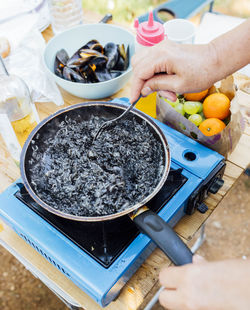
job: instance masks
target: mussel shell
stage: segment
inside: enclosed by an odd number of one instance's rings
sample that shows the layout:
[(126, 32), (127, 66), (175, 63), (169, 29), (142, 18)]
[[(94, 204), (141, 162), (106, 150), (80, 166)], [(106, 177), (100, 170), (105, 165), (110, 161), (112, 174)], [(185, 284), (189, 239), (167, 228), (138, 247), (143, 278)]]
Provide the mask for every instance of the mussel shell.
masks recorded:
[(56, 53), (54, 64), (54, 71), (57, 76), (62, 77), (63, 77), (63, 69), (67, 62), (69, 58), (69, 57), (67, 53), (63, 48)]
[(104, 68), (106, 69), (104, 69), (100, 71), (96, 70), (95, 73), (96, 77), (98, 81), (98, 82), (102, 82), (112, 79), (112, 77), (108, 69)]
[(120, 44), (122, 45), (118, 45), (119, 57), (117, 62), (113, 68), (114, 70), (123, 71), (127, 70), (127, 69), (129, 65), (129, 45), (126, 50), (124, 44)]
[(83, 49), (78, 56), (77, 58), (75, 54), (68, 60), (67, 65), (68, 67), (72, 68), (76, 68), (82, 66), (86, 64), (92, 59), (98, 56), (103, 56), (102, 54), (97, 51), (88, 49)]
[(90, 49), (92, 48), (90, 47), (96, 44), (100, 44), (99, 43), (98, 41), (93, 39), (94, 40), (89, 41), (89, 42), (78, 49), (70, 58), (73, 62), (73, 59), (76, 59), (80, 58), (80, 54), (83, 50)]
[(80, 53), (80, 56), (83, 58), (88, 56), (89, 55), (93, 55), (97, 57), (104, 57), (104, 55), (96, 50), (88, 49), (82, 49)]
[(112, 79), (117, 77), (120, 76), (123, 72), (124, 71), (115, 70), (111, 70), (110, 73)]
[(61, 68), (54, 68), (54, 73), (61, 78), (63, 78), (63, 68), (59, 69)]
[(81, 75), (87, 83), (94, 83), (98, 82), (98, 80), (96, 76), (95, 71), (96, 67), (93, 65), (88, 64), (80, 68), (80, 70), (79, 70)]
[(89, 49), (95, 50), (103, 54), (104, 53), (104, 49), (103, 46), (96, 40), (94, 39), (90, 41), (82, 47), (77, 51), (78, 55), (84, 50)]
[(104, 54), (104, 50), (103, 46), (99, 43), (95, 43), (97, 44), (93, 44), (90, 48), (90, 49), (95, 50), (101, 53), (102, 54)]
[(69, 58), (69, 56), (65, 49), (63, 49), (59, 50), (56, 54), (55, 61), (59, 61), (57, 62), (64, 64), (62, 65), (66, 65)]
[(78, 50), (85, 49), (92, 49), (92, 46), (96, 44), (100, 44), (98, 40), (94, 39), (93, 39), (88, 42), (81, 48)]
[(63, 69), (63, 78), (70, 81), (75, 82), (79, 82), (84, 83), (86, 82), (84, 78), (78, 73), (72, 69), (66, 66)]
[(124, 70), (127, 70), (129, 66), (130, 53), (130, 49), (128, 44), (126, 51), (126, 57), (124, 61)]
[(125, 62), (123, 58), (120, 56), (119, 57), (119, 58), (117, 62), (113, 68), (113, 70), (125, 71), (124, 70), (124, 66)]
[(70, 59), (68, 55), (64, 49), (59, 50), (56, 55), (54, 65), (54, 70), (55, 74), (67, 80), (75, 82), (90, 83), (103, 82), (120, 76), (129, 66), (129, 45), (126, 50), (124, 44), (116, 44), (112, 42), (107, 43), (104, 48), (97, 40), (91, 40), (75, 52)]
[(105, 54), (108, 58), (108, 61), (106, 66), (109, 70), (113, 68), (116, 64), (118, 60), (119, 56), (119, 53), (118, 48), (116, 44), (112, 42), (110, 42), (106, 44), (104, 48), (104, 56)]
[(118, 48), (119, 54), (122, 58), (124, 61), (126, 58), (126, 52), (125, 45), (124, 44), (120, 44), (119, 46), (118, 44)]
[(102, 55), (103, 56), (99, 56), (90, 60), (89, 64), (94, 65), (98, 68), (97, 69), (103, 68), (105, 67), (108, 60), (108, 58), (106, 56)]

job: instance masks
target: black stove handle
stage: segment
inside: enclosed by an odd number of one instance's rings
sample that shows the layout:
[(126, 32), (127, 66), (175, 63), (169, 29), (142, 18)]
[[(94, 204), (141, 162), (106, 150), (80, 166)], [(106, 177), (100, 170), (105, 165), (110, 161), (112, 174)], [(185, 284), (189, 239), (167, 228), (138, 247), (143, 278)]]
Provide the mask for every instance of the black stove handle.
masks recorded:
[(155, 213), (150, 210), (141, 213), (132, 219), (140, 230), (142, 232), (152, 239), (154, 242), (167, 256), (175, 265), (184, 265), (190, 263), (192, 263), (192, 259), (193, 255), (191, 251), (187, 246), (167, 223), (159, 216)]

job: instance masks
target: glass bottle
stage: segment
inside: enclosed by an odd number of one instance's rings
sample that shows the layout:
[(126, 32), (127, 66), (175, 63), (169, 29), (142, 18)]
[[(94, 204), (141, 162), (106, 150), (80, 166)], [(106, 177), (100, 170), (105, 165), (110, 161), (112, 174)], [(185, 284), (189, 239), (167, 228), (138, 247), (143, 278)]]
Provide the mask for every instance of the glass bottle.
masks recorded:
[(54, 34), (60, 33), (61, 32), (74, 26), (81, 24), (83, 21), (83, 15), (82, 4), (81, 0), (48, 0), (50, 12), (51, 22), (51, 23)]
[(13, 75), (0, 75), (0, 132), (6, 144), (9, 151), (16, 162), (19, 162), (20, 158), (21, 149), (30, 133), (39, 121), (38, 115), (35, 109), (35, 106), (32, 102), (30, 95), (29, 90), (27, 86), (23, 80), (17, 76)]

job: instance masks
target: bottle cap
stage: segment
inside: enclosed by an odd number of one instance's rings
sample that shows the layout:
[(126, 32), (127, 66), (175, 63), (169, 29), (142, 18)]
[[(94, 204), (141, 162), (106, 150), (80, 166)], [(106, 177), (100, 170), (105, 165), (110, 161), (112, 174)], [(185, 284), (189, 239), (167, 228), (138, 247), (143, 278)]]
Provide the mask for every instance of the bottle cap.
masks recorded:
[(162, 41), (165, 37), (164, 32), (164, 28), (162, 24), (156, 21), (154, 21), (153, 17), (153, 13), (151, 10), (149, 13), (148, 21), (140, 23), (140, 25), (138, 19), (136, 18), (134, 22), (134, 26), (136, 29), (137, 34), (136, 39), (138, 43), (144, 46), (152, 46)]

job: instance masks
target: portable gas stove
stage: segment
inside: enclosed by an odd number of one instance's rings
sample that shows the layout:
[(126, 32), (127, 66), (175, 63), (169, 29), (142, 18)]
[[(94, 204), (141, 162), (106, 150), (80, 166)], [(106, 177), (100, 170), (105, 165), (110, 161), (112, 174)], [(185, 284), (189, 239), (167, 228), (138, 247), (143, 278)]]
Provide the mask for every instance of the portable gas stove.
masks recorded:
[[(123, 286), (153, 250), (155, 246), (149, 238), (138, 231), (134, 223), (126, 216), (108, 222), (86, 223), (68, 220), (49, 213), (36, 204), (27, 193), (20, 178), (0, 195), (0, 215), (7, 224), (28, 243), (99, 304), (104, 307), (116, 298)], [(209, 192), (216, 193), (223, 184), (222, 176), (225, 168), (224, 158), (218, 153), (207, 148), (160, 122), (155, 120), (166, 136), (169, 144), (172, 159), (170, 172), (167, 181), (159, 193), (146, 205), (156, 212), (173, 227), (186, 214), (191, 215), (197, 208), (200, 212), (205, 212), (207, 208), (203, 201), (207, 196)]]

